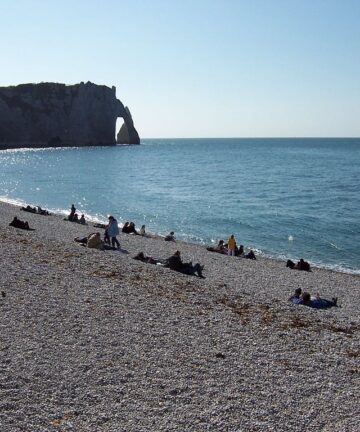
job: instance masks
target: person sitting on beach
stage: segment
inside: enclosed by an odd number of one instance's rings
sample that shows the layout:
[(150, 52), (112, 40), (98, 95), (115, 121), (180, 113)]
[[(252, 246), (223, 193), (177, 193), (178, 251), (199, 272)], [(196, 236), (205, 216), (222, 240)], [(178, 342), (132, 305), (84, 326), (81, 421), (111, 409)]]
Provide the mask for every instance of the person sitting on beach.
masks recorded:
[(175, 239), (174, 232), (172, 231), (167, 235), (166, 235), (164, 240), (167, 241), (171, 241), (175, 242), (176, 241)]
[(207, 247), (207, 250), (212, 252), (216, 252), (222, 254), (226, 254), (227, 252), (224, 245), (224, 240), (219, 240), (218, 245), (215, 247)]
[(319, 309), (325, 309), (337, 306), (337, 301), (338, 301), (337, 297), (332, 298), (332, 300), (322, 299), (318, 293), (316, 297), (312, 297), (309, 292), (305, 292), (301, 293), (301, 288), (295, 290), (295, 294), (288, 300), (295, 304), (299, 304), (307, 306), (312, 308)]
[(133, 234), (138, 235), (138, 232), (136, 231), (135, 224), (134, 222), (130, 222), (130, 223), (128, 227), (128, 232), (129, 234)]
[(305, 261), (301, 258), (295, 266), (294, 269), (305, 271), (311, 271), (309, 263)]
[(243, 257), (244, 255), (244, 246), (242, 245), (241, 244), (239, 248), (236, 248), (235, 253), (235, 255), (239, 257)]
[(253, 251), (251, 249), (245, 256), (246, 259), (249, 259), (256, 260), (256, 257)]
[(85, 225), (86, 223), (85, 217), (84, 214), (82, 214), (79, 220), (79, 223)]
[(229, 256), (235, 256), (236, 245), (236, 241), (234, 235), (232, 234), (228, 241), (227, 245), (228, 253)]
[(9, 227), (10, 226), (21, 229), (28, 230), (32, 230), (34, 229), (30, 229), (29, 225), (27, 221), (22, 221), (20, 220), (15, 216), (11, 222), (9, 223)]
[(107, 230), (108, 230), (108, 234), (111, 239), (112, 247), (116, 248), (115, 247), (115, 244), (120, 250), (120, 244), (116, 237), (119, 233), (118, 223), (116, 219), (112, 216), (109, 216), (109, 224)]
[(73, 217), (72, 222), (79, 223), (79, 220), (78, 215), (76, 212)]
[(183, 263), (180, 255), (180, 251), (177, 250), (173, 255), (166, 260), (165, 261), (164, 266), (170, 268), (170, 269), (184, 274), (191, 275), (195, 275), (196, 272), (200, 278), (204, 278), (203, 274), (202, 276), (202, 271), (204, 267), (202, 266), (198, 263), (194, 265), (193, 266), (192, 262), (187, 263)]
[(101, 249), (101, 251), (104, 247), (104, 243), (101, 239), (100, 233), (98, 232), (90, 234), (87, 238), (87, 247), (90, 248)]
[(122, 228), (122, 232), (124, 233), (128, 233), (129, 231), (128, 232), (129, 228), (129, 223), (130, 222), (126, 221), (123, 226)]
[(302, 290), (301, 288), (296, 288), (294, 294), (288, 300), (294, 304), (301, 304), (302, 300), (301, 298)]
[(142, 225), (140, 229), (140, 233), (139, 234), (143, 236), (147, 235), (146, 234), (145, 229), (145, 225)]
[(287, 260), (286, 267), (290, 267), (288, 268), (293, 269), (304, 271), (311, 271), (309, 263), (305, 261), (301, 258), (296, 265), (293, 261), (289, 260), (291, 259)]

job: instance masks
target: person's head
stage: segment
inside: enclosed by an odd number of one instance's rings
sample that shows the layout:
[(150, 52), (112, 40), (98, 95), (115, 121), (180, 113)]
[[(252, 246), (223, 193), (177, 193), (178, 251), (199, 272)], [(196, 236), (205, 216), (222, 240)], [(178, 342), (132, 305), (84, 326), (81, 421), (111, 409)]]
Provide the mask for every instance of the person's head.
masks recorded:
[(304, 259), (301, 258), (300, 261), (302, 263), (304, 263)]
[(302, 289), (301, 288), (297, 288), (296, 290), (295, 288), (295, 296), (299, 298), (302, 292)]
[(310, 302), (311, 298), (310, 293), (306, 292), (304, 292), (303, 294), (302, 292), (301, 298), (305, 304)]
[(240, 244), (239, 251), (243, 251), (244, 250), (244, 246), (242, 244), (241, 246)]
[(145, 225), (143, 225), (142, 224), (141, 229), (144, 229), (145, 231)]
[(173, 254), (176, 256), (180, 256), (180, 251), (178, 250)]
[(144, 260), (145, 258), (144, 253), (142, 252), (140, 252), (133, 258), (139, 260)]
[(232, 233), (231, 238), (232, 239), (234, 239), (234, 235)]
[(173, 237), (174, 233), (173, 230), (172, 232), (171, 230), (170, 235), (172, 235)]
[(135, 226), (134, 222), (130, 222), (130, 226), (132, 227)]
[(219, 245), (223, 245), (224, 244), (224, 240), (219, 240)]
[(110, 221), (114, 220), (114, 218), (111, 214), (108, 218), (109, 222)]

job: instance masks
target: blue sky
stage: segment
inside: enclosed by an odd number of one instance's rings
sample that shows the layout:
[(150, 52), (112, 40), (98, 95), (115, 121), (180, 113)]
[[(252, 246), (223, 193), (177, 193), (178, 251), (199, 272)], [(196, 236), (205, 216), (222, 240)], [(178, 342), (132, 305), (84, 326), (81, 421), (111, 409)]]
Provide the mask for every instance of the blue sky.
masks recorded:
[(70, 84), (86, 81), (117, 87), (117, 97), (129, 107), (141, 137), (213, 137), (360, 136), (360, 0), (153, 0), (1, 0), (0, 48), (1, 58), (0, 86), (30, 82), (59, 82)]

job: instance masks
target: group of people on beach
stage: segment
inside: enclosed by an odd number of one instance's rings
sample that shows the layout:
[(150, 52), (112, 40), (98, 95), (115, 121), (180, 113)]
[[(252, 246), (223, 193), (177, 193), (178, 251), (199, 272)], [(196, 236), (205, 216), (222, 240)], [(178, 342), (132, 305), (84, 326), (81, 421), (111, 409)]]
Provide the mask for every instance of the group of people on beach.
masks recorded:
[(30, 207), (32, 206), (28, 205), (25, 207), (21, 207), (20, 210), (36, 214), (45, 215), (49, 215), (52, 214), (48, 211), (43, 209), (39, 206), (35, 207)]
[[(99, 232), (92, 233), (85, 237), (74, 239), (90, 248), (101, 249), (120, 249), (120, 243), (117, 238), (120, 232), (118, 222), (111, 214), (108, 218), (108, 224), (95, 224), (94, 226), (105, 229), (103, 241)], [(157, 259), (150, 256), (146, 256), (143, 252), (139, 252), (133, 259), (152, 264), (159, 265), (187, 275), (195, 275), (204, 279), (203, 272), (204, 266), (199, 263), (183, 262), (180, 251), (176, 250), (170, 257), (163, 259)], [(322, 309), (337, 306), (337, 298), (335, 297), (330, 300), (321, 298), (319, 294), (312, 296), (307, 292), (302, 292), (302, 288), (297, 288), (293, 296), (288, 299), (292, 304), (308, 306), (317, 309)], [(208, 251), (215, 252), (231, 256), (241, 256), (252, 259), (256, 259), (255, 255), (252, 250), (247, 254), (245, 254), (243, 245), (237, 246), (234, 235), (230, 235), (227, 243), (220, 239), (216, 247), (207, 247)], [(311, 272), (310, 264), (301, 258), (296, 264), (289, 259), (285, 266), (291, 269)], [(122, 228), (122, 232), (128, 234), (145, 235), (145, 224), (141, 227), (140, 232), (137, 232), (134, 222), (126, 222)], [(26, 230), (32, 230), (27, 221), (22, 221), (15, 216), (9, 224), (9, 226)], [(37, 209), (28, 206), (22, 208), (22, 210), (38, 214), (51, 214), (39, 207)], [(76, 210), (74, 205), (72, 205), (70, 214), (67, 220), (81, 222), (76, 220)], [(163, 238), (167, 241), (176, 241), (174, 232), (172, 230), (168, 235)]]
[(142, 225), (139, 232), (136, 229), (135, 223), (126, 221), (123, 226), (122, 228), (122, 232), (128, 234), (140, 235), (145, 236), (145, 225)]
[(234, 235), (231, 235), (226, 244), (221, 238), (218, 243), (216, 247), (207, 247), (207, 250), (213, 252), (231, 256), (243, 257), (249, 259), (256, 260), (255, 253), (251, 249), (246, 255), (245, 253), (243, 244), (238, 247)]
[(111, 215), (108, 218), (108, 225), (96, 224), (96, 227), (100, 227), (105, 229), (104, 236), (104, 240), (102, 240), (99, 232), (92, 233), (85, 237), (77, 237), (73, 240), (86, 246), (90, 248), (101, 249), (101, 250), (110, 248), (113, 249), (120, 249), (120, 243), (117, 238), (120, 232), (117, 220)]
[(306, 271), (310, 272), (311, 271), (310, 264), (302, 258), (295, 264), (291, 259), (287, 260), (286, 267), (296, 270)]
[(79, 223), (85, 225), (86, 223), (85, 217), (83, 213), (80, 218), (76, 212), (76, 208), (75, 208), (74, 204), (72, 204), (68, 218), (66, 220), (70, 221), (71, 222)]

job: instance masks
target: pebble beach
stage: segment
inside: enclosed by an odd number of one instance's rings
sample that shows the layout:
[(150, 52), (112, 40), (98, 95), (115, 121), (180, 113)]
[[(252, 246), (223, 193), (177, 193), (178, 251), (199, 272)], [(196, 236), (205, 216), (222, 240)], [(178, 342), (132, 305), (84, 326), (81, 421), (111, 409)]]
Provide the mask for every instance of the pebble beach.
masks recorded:
[[(75, 242), (73, 238), (102, 230), (69, 222), (56, 215), (45, 216), (23, 212), (20, 208), (6, 203), (0, 203), (0, 291), (0, 431), (268, 431), (288, 431), (357, 432), (360, 424), (360, 313), (360, 276), (313, 268), (311, 273), (287, 269), (284, 262), (260, 257), (255, 261), (208, 252), (203, 246), (180, 242), (166, 242), (161, 238), (120, 234), (121, 251), (87, 249)], [(166, 258), (179, 249), (184, 260), (204, 265), (204, 279), (181, 274), (160, 266), (147, 264), (131, 259), (140, 251), (157, 258)], [(288, 299), (297, 287), (326, 298), (338, 297), (338, 307), (322, 310), (289, 304)], [(8, 226), (14, 216), (27, 221), (34, 231), (25, 231)]]

